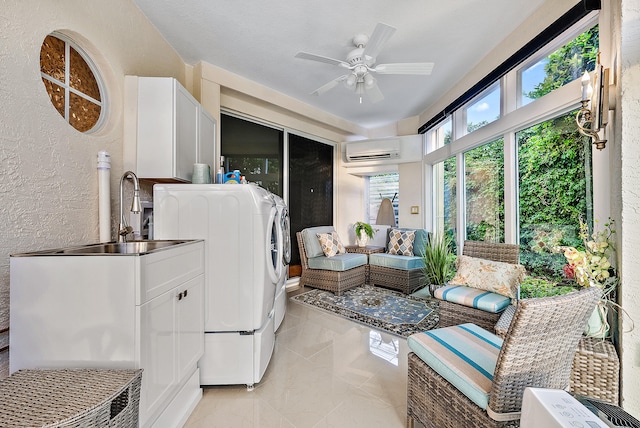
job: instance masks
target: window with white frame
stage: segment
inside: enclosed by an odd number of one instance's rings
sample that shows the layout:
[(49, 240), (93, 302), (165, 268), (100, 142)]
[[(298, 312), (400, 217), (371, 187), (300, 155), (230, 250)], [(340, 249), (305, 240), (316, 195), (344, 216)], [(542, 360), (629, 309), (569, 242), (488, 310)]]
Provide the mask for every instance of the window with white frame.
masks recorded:
[(99, 128), (105, 116), (103, 83), (96, 67), (86, 53), (73, 41), (68, 37), (60, 33), (53, 33), (45, 37), (40, 52), (40, 65), (42, 81), (53, 106), (64, 119), (79, 132), (90, 132)]
[(388, 173), (386, 174), (380, 174), (367, 177), (366, 190), (368, 194), (368, 203), (366, 207), (367, 212), (366, 215), (370, 224), (376, 224), (376, 220), (378, 215), (378, 211), (381, 203), (384, 198), (388, 198), (392, 203), (396, 224), (398, 224), (399, 189), (399, 173)]
[(450, 143), (452, 138), (452, 120), (449, 116), (445, 121), (438, 126), (434, 131), (435, 137), (435, 148), (439, 148), (444, 146)]
[(465, 129), (468, 134), (500, 118), (500, 97), (501, 91), (500, 82), (495, 82), (490, 88), (486, 90), (463, 108), (465, 120)]
[(500, 138), (464, 153), (465, 176), (466, 226), (466, 238), (471, 240), (495, 242), (504, 242), (504, 139)]
[[(580, 93), (578, 80), (584, 71), (592, 71), (597, 61), (598, 43), (597, 13), (584, 18), (518, 66), (513, 68), (465, 104), (450, 112), (446, 122), (441, 122), (427, 131), (427, 138), (431, 143), (424, 159), (433, 174), (433, 230), (453, 235), (458, 243), (465, 239), (521, 244), (521, 261), (530, 273), (562, 280), (563, 257), (557, 252), (558, 246), (574, 244), (580, 217), (590, 223), (593, 219), (593, 201), (591, 189), (591, 147), (589, 142), (577, 132), (574, 119)], [(571, 83), (576, 89), (567, 101), (568, 91), (556, 90)], [(504, 99), (518, 99), (505, 111), (500, 111), (500, 105), (509, 106)], [(450, 130), (464, 130), (464, 135), (458, 135)], [(447, 138), (443, 127), (445, 123), (449, 130)], [(490, 130), (483, 129), (487, 123), (492, 123)], [(461, 195), (455, 192), (456, 188), (465, 190)], [(537, 102), (544, 95), (546, 102)]]
[(456, 189), (456, 158), (452, 157), (433, 165), (434, 185), (434, 205), (435, 209), (434, 226), (434, 230), (448, 235), (455, 247), (457, 232), (457, 207), (456, 200), (457, 196)]

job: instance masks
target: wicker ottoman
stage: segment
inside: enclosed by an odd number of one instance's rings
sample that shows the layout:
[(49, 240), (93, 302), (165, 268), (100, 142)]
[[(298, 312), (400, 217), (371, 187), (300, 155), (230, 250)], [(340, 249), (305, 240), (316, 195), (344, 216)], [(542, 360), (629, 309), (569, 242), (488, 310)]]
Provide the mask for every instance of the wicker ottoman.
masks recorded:
[(142, 370), (61, 369), (57, 370), (21, 370), (0, 381), (0, 427), (7, 427), (138, 427), (138, 412)]
[(619, 359), (614, 346), (610, 341), (589, 337), (582, 337), (575, 355), (570, 380), (570, 392), (577, 394), (598, 399), (612, 404), (619, 405)]

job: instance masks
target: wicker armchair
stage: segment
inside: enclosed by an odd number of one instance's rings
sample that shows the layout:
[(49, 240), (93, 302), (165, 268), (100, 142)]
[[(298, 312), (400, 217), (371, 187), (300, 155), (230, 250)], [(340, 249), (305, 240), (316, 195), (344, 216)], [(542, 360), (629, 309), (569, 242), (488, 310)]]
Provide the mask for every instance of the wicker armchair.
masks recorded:
[(365, 284), (366, 255), (362, 254), (348, 254), (342, 256), (346, 257), (358, 257), (363, 258), (364, 262), (359, 266), (346, 270), (313, 269), (309, 267), (309, 263), (302, 233), (297, 231), (296, 236), (299, 248), (302, 270), (300, 280), (300, 285), (326, 290), (340, 295), (342, 292)]
[[(408, 389), (407, 426), (412, 427), (415, 419), (428, 428), (486, 427), (504, 427), (519, 426), (522, 395), (526, 386), (559, 389), (564, 389), (569, 385), (572, 363), (582, 331), (599, 297), (598, 289), (589, 288), (561, 296), (522, 300), (517, 307), (503, 343), (498, 352), (488, 390), (484, 390), (488, 403), (484, 409), (472, 401), (413, 352), (408, 355)], [(443, 367), (455, 364), (455, 356), (449, 356), (439, 361)], [(431, 331), (433, 332), (459, 329), (464, 326), (456, 326)], [(413, 336), (425, 335), (431, 332), (426, 332), (410, 336), (408, 343)], [(484, 332), (496, 339), (499, 343), (500, 339), (488, 332)], [(411, 351), (418, 349), (410, 344)]]
[[(370, 271), (370, 284), (376, 286), (388, 288), (400, 291), (406, 294), (410, 294), (428, 284), (423, 272), (424, 263), (422, 261), (422, 257), (424, 253), (424, 248), (428, 240), (428, 232), (423, 229), (415, 229), (414, 256), (402, 256), (383, 253), (372, 254), (369, 259)], [(385, 252), (388, 247), (389, 241), (389, 234), (387, 230), (385, 246)], [(409, 230), (413, 230), (406, 228), (392, 228), (390, 229)]]
[[(473, 323), (487, 330), (493, 331), (495, 325), (500, 317), (501, 313), (493, 313), (455, 303), (440, 300), (439, 305), (440, 316), (439, 327), (443, 327), (467, 323)], [(519, 245), (466, 240), (463, 247), (463, 255), (495, 261), (515, 264), (519, 263)]]

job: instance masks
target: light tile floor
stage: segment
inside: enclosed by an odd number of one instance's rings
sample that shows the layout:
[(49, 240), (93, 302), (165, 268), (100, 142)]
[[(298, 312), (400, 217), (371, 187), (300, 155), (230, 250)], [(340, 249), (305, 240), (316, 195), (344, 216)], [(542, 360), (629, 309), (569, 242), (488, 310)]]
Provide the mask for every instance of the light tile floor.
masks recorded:
[(387, 334), (321, 311), (288, 301), (286, 317), (277, 333), (274, 355), (262, 380), (250, 393), (244, 385), (207, 387), (200, 402), (186, 423), (185, 428), (224, 427), (237, 428), (248, 427), (325, 428), (332, 427), (370, 427), (400, 428), (406, 425), (407, 345), (405, 339)]

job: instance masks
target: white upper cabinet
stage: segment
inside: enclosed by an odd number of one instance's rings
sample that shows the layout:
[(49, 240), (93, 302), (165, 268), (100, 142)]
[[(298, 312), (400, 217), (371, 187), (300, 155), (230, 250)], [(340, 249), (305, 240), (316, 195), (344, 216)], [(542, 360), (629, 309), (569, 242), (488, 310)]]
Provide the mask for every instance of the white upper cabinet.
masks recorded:
[(207, 163), (213, 168), (215, 164), (216, 121), (176, 79), (165, 77), (148, 77), (126, 76), (125, 118), (130, 122), (125, 125), (125, 167), (133, 170), (140, 178), (161, 179), (174, 179), (191, 182), (194, 163)]
[(216, 164), (215, 147), (217, 127), (216, 126), (216, 121), (200, 104), (199, 109), (199, 134), (197, 151), (198, 149), (198, 162), (207, 164), (211, 167), (212, 179), (215, 174), (214, 168)]

